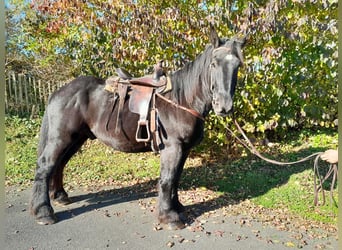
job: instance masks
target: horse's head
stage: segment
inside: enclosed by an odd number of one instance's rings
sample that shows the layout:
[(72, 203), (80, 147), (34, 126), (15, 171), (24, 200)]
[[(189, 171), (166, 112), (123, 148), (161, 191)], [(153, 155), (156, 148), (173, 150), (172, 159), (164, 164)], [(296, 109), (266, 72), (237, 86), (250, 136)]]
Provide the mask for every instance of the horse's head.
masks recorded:
[(243, 64), (242, 52), (241, 51), (245, 43), (245, 38), (241, 40), (236, 39), (224, 40), (219, 38), (213, 26), (211, 29), (210, 40), (214, 48), (212, 52), (212, 56), (210, 66), (211, 84), (210, 88), (212, 95), (212, 104), (214, 111), (217, 115), (223, 116), (227, 116), (229, 112), (233, 109), (233, 98), (237, 81), (238, 72), (239, 66)]

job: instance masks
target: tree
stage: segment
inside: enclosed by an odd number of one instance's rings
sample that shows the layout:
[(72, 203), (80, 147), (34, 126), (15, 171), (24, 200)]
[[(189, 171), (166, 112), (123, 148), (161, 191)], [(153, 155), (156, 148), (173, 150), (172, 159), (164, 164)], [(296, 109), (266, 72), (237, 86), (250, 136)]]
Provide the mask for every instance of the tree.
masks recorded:
[[(289, 127), (333, 126), (337, 115), (337, 0), (277, 0), (267, 1), (259, 0), (211, 1), (189, 0), (149, 1), (87, 0), (79, 1), (63, 0), (59, 1), (37, 0), (31, 2), (12, 0), (13, 5), (20, 6), (25, 15), (20, 22), (21, 33), (8, 40), (11, 46), (20, 40), (21, 47), (13, 48), (13, 51), (25, 52), (35, 69), (46, 70), (44, 77), (55, 77), (54, 69), (65, 78), (82, 74), (90, 74), (102, 77), (113, 75), (115, 67), (123, 67), (138, 76), (152, 71), (153, 64), (160, 59), (166, 61), (170, 70), (178, 68), (201, 52), (208, 42), (207, 38), (209, 23), (213, 23), (221, 35), (229, 37), (249, 32), (249, 40), (244, 52), (246, 60), (240, 75), (240, 85), (237, 91), (235, 103), (236, 115), (248, 132), (286, 131)], [(207, 131), (214, 127), (219, 131), (212, 134), (222, 142), (225, 138), (225, 124), (229, 119), (210, 118)], [(7, 18), (13, 14), (14, 9), (9, 9)]]
[(337, 1), (270, 1), (263, 7), (255, 8), (255, 4), (246, 9), (248, 13), (253, 13), (249, 26), (255, 30), (254, 43), (260, 53), (251, 52), (254, 58), (250, 58), (253, 66), (253, 73), (249, 72), (248, 76), (252, 75), (253, 79), (246, 83), (246, 87), (241, 93), (243, 97), (239, 106), (244, 110), (255, 110), (245, 114), (247, 124), (251, 124), (250, 129), (262, 132), (266, 129), (273, 129), (277, 124), (281, 127), (300, 127), (305, 126), (310, 127), (318, 125), (327, 127), (334, 126), (333, 122), (337, 117)]

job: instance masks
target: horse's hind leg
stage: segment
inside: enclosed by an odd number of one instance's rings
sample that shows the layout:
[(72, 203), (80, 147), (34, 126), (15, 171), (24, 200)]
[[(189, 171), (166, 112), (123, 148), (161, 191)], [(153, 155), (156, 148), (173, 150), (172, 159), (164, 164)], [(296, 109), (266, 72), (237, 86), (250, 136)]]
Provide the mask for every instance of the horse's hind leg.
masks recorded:
[(33, 191), (30, 205), (31, 207), (31, 213), (36, 217), (38, 224), (52, 224), (56, 222), (56, 218), (52, 207), (50, 202), (49, 193), (49, 182), (50, 178), (55, 170), (59, 157), (62, 153), (65, 147), (65, 145), (62, 140), (55, 138), (57, 139), (50, 139), (39, 157), (37, 163), (37, 167), (34, 180), (33, 187)]
[(73, 155), (77, 152), (87, 139), (87, 138), (88, 137), (79, 135), (79, 138), (75, 139), (65, 152), (61, 158), (61, 162), (57, 165), (50, 179), (49, 193), (50, 197), (54, 202), (55, 203), (62, 205), (66, 205), (70, 203), (71, 203), (71, 201), (68, 196), (68, 195), (63, 186), (63, 174), (64, 168), (67, 163)]
[(50, 180), (49, 193), (50, 199), (54, 201), (54, 203), (62, 205), (66, 205), (70, 203), (71, 203), (71, 201), (68, 196), (68, 195), (63, 186), (63, 172), (65, 165), (59, 164), (56, 168), (53, 175), (51, 176)]

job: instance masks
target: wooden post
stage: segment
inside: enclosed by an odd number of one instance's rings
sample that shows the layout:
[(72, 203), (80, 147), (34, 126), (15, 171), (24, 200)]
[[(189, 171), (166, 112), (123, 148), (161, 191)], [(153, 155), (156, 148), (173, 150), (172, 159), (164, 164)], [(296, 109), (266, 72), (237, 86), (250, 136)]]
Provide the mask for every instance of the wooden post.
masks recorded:
[(30, 119), (33, 119), (35, 117), (36, 109), (36, 105), (32, 105), (32, 107), (30, 115)]
[(7, 77), (5, 80), (5, 114), (8, 109), (7, 93), (8, 85), (7, 87), (8, 79)]
[(29, 84), (28, 83), (28, 76), (24, 75), (23, 76), (23, 84), (24, 90), (25, 106), (26, 112), (29, 113), (30, 111), (30, 105), (29, 98), (28, 93), (29, 95), (28, 88)]
[(15, 74), (12, 72), (8, 72), (8, 85), (9, 83), (8, 87), (9, 93), (8, 91), (9, 95), (10, 101), (12, 97), (13, 97), (11, 84), (12, 74)]
[(48, 81), (48, 92), (46, 98), (46, 103), (47, 101), (49, 96), (51, 95), (52, 91), (51, 87), (51, 83), (52, 82)]
[[(37, 109), (38, 114), (40, 111), (40, 105), (41, 107), (39, 97), (37, 93), (37, 83), (35, 78), (32, 79), (33, 84), (34, 98), (34, 104), (38, 107), (36, 107)], [(38, 90), (39, 92), (39, 89)]]
[(41, 106), (42, 103), (42, 92), (41, 85), (41, 81), (39, 78), (38, 83), (38, 88), (39, 102)]
[(17, 87), (16, 80), (16, 75), (14, 74), (12, 74), (13, 86), (12, 84), (14, 91), (14, 107), (17, 111), (18, 107), (17, 108), (18, 99)]
[(24, 108), (23, 104), (24, 100), (23, 95), (23, 75), (22, 73), (18, 75), (18, 80), (19, 80), (18, 84), (19, 90), (19, 100), (18, 104), (20, 108), (20, 113), (23, 114), (24, 112)]

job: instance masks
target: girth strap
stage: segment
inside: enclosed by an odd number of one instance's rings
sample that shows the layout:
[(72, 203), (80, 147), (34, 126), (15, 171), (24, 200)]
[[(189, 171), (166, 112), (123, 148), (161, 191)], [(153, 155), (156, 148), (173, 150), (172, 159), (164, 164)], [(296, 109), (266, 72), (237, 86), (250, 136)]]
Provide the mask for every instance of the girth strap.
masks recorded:
[(123, 108), (127, 93), (128, 87), (128, 85), (124, 84), (118, 84), (117, 89), (118, 87), (119, 100), (119, 104), (117, 117), (116, 124), (115, 133), (118, 134), (121, 132), (121, 124), (122, 118), (121, 120), (122, 112)]
[(152, 135), (151, 142), (151, 147), (154, 152), (159, 152), (161, 148), (162, 144), (161, 138), (159, 132), (160, 127), (159, 126), (159, 122), (158, 110), (155, 106), (155, 102), (156, 96), (155, 93), (152, 97), (152, 105), (150, 113), (150, 127)]

